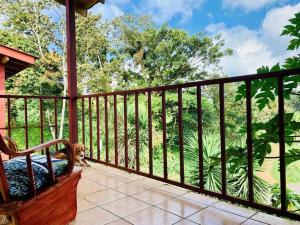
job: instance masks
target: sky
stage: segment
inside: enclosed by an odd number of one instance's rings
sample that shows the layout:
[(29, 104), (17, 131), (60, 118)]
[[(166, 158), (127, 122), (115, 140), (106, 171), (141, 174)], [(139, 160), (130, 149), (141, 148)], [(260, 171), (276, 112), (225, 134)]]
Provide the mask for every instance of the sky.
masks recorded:
[(117, 16), (126, 14), (137, 15), (148, 15), (152, 16), (153, 20), (159, 24), (167, 23), (172, 27), (186, 30), (190, 35), (200, 32), (210, 36), (221, 34), (226, 43), (224, 47), (233, 49), (234, 55), (224, 57), (221, 61), (224, 73), (230, 76), (242, 75), (255, 73), (257, 68), (263, 65), (271, 66), (277, 63), (281, 63), (288, 57), (298, 53), (286, 51), (290, 38), (280, 36), (284, 25), (288, 25), (288, 21), (295, 13), (300, 12), (300, 0), (175, 0), (106, 0), (105, 6), (99, 4), (92, 10), (95, 12), (100, 12), (104, 18), (110, 20)]

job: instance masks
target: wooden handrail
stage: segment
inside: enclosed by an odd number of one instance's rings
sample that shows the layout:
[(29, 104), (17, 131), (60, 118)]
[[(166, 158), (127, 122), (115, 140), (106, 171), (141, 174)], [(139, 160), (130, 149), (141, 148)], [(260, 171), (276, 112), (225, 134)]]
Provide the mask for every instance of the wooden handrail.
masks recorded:
[[(26, 157), (27, 169), (30, 184), (30, 188), (33, 196), (36, 196), (37, 192), (35, 184), (34, 174), (32, 164), (31, 154), (41, 151), (46, 149), (47, 157), (47, 162), (51, 183), (55, 182), (54, 172), (53, 171), (49, 148), (52, 146), (55, 146), (59, 144), (63, 144), (65, 146), (67, 154), (68, 166), (65, 175), (69, 174), (73, 171), (74, 165), (74, 157), (73, 148), (72, 144), (65, 140), (60, 139), (47, 142), (31, 148), (21, 151), (17, 151), (17, 147), (15, 143), (10, 138), (3, 138), (0, 133), (0, 150), (11, 157), (19, 157), (24, 156)], [(3, 162), (0, 156), (0, 177), (2, 182), (3, 194), (4, 194), (3, 198), (4, 202), (8, 202), (10, 198), (9, 197), (9, 189), (7, 180), (4, 169)], [(8, 147), (4, 140), (5, 139), (8, 141), (9, 146)], [(9, 148), (14, 145), (14, 148)]]

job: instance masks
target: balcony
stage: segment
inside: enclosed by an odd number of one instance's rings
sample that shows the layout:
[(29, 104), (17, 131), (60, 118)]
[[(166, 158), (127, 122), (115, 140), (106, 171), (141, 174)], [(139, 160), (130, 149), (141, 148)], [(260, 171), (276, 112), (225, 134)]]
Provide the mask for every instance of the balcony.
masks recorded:
[[(0, 99), (6, 104), (7, 125), (0, 130), (16, 140), (20, 148), (27, 148), (56, 138), (67, 137), (72, 129), (78, 131), (79, 142), (86, 146), (85, 156), (92, 164), (92, 168), (85, 168), (78, 192), (78, 215), (75, 224), (176, 224), (258, 224), (298, 224), (290, 220), (286, 220), (272, 215), (287, 217), (291, 219), (299, 220), (299, 208), (290, 198), (299, 194), (299, 183), (290, 183), (287, 174), (291, 172), (288, 166), (292, 160), (298, 160), (297, 150), (299, 141), (299, 131), (297, 127), (291, 132), (291, 124), (298, 124), (297, 119), (290, 118), (290, 113), (297, 113), (297, 107), (287, 107), (298, 88), (299, 69), (271, 73), (218, 79), (143, 89), (94, 94), (76, 97), (78, 120), (78, 128), (68, 127), (67, 118), (73, 116), (68, 114), (69, 98), (53, 96), (33, 96), (1, 95)], [(275, 94), (267, 100), (272, 103), (273, 113), (266, 116), (272, 126), (266, 129), (264, 122), (259, 119), (266, 111), (257, 111), (256, 105), (263, 101), (258, 96), (262, 91)], [(266, 138), (264, 131), (273, 138), (265, 145), (271, 149), (263, 157), (263, 163), (256, 165), (257, 160), (261, 157), (261, 146)], [(229, 123), (228, 108), (232, 112), (240, 115), (240, 120)], [(214, 115), (205, 112), (214, 98)], [(234, 99), (229, 99), (227, 86), (234, 88)], [(263, 171), (274, 167), (275, 177), (270, 177), (270, 171)], [(193, 122), (187, 125), (186, 118), (193, 118)], [(233, 122), (238, 129), (230, 131)], [(241, 143), (232, 149), (231, 143)], [(212, 128), (206, 122), (217, 125)], [(61, 113), (60, 108), (65, 108), (66, 112)], [(56, 145), (52, 152), (61, 147)], [(170, 123), (170, 116), (173, 116), (173, 123)], [(235, 204), (252, 208), (247, 209)], [(290, 152), (290, 145), (295, 150)]]
[(84, 168), (83, 177), (80, 182), (78, 190), (78, 214), (76, 219), (71, 225), (98, 225), (102, 224), (121, 225), (137, 224), (141, 225), (152, 224), (167, 224), (189, 225), (204, 224), (202, 225), (226, 224), (261, 225), (265, 224), (276, 225), (294, 225), (299, 223), (290, 220), (284, 219), (257, 211), (252, 209), (230, 204), (219, 199), (196, 193), (162, 182), (154, 180), (103, 165), (92, 163), (91, 168)]

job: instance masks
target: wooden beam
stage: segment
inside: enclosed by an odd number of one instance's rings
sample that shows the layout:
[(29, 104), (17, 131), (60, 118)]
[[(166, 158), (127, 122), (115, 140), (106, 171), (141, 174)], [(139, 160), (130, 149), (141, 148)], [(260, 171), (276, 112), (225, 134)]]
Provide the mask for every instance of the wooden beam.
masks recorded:
[(9, 57), (5, 56), (1, 57), (3, 58), (0, 57), (0, 64), (5, 64), (9, 61)]
[(76, 57), (76, 42), (75, 9), (75, 0), (66, 0), (66, 7), (67, 41), (67, 59), (68, 81), (68, 89), (69, 105), (68, 103), (69, 111), (69, 139), (72, 144), (78, 143), (78, 126), (77, 103), (77, 80)]
[(2, 45), (0, 45), (0, 56), (6, 56), (10, 58), (19, 60), (20, 61), (25, 62), (31, 65), (33, 65), (35, 63), (35, 59), (37, 59), (33, 56), (22, 52)]
[[(104, 4), (105, 2), (105, 0), (75, 0), (75, 11), (79, 14), (86, 17), (88, 9), (92, 8), (95, 4), (100, 3)], [(66, 0), (54, 0), (57, 2), (63, 5), (66, 5)]]

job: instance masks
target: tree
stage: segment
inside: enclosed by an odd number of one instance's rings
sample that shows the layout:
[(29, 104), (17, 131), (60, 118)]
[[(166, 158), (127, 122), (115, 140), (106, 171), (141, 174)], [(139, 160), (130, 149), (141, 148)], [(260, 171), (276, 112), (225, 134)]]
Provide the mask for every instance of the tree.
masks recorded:
[[(279, 117), (277, 112), (273, 112), (271, 118), (263, 122), (259, 122), (253, 123), (253, 133), (254, 161), (258, 163), (260, 167), (266, 158), (268, 158), (267, 155), (271, 153), (271, 143), (279, 143), (279, 134), (278, 119)], [(278, 100), (278, 82), (276, 78), (253, 80), (251, 89), (253, 101), (256, 104), (258, 112), (261, 112)], [(294, 147), (295, 136), (299, 135), (300, 127), (300, 122), (295, 116), (295, 112), (285, 112), (284, 118), (285, 118), (286, 154), (286, 166), (288, 166), (292, 163), (300, 160), (300, 149)], [(287, 49), (288, 50), (295, 50), (300, 48), (300, 38), (299, 34), (300, 30), (300, 13), (297, 13), (294, 18), (290, 19), (290, 24), (285, 26), (282, 35), (287, 35), (293, 37)], [(286, 100), (299, 101), (300, 74), (296, 75), (290, 76), (284, 78), (284, 97)], [(259, 73), (264, 73), (283, 70), (300, 68), (300, 54), (286, 59), (284, 65), (277, 64), (271, 68), (263, 66), (256, 71)], [(299, 208), (299, 197), (288, 189), (288, 206), (290, 209)], [(243, 84), (238, 87), (236, 98), (236, 102), (246, 98), (246, 85)], [(274, 186), (272, 189), (272, 204), (278, 207), (281, 203), (278, 197), (278, 187)], [(240, 131), (245, 133), (245, 127)]]
[(221, 57), (227, 54), (231, 54), (231, 50), (228, 49), (224, 51), (221, 50), (224, 45), (224, 42), (219, 35), (213, 38), (207, 37), (199, 33), (194, 35), (190, 35), (183, 30), (171, 28), (166, 25), (156, 28), (149, 17), (138, 17), (126, 16), (117, 18), (113, 22), (114, 36), (118, 39), (116, 49), (116, 58), (122, 61), (123, 65), (127, 65), (127, 70), (120, 76), (118, 80), (122, 87), (135, 86), (153, 86), (164, 85), (187, 81), (204, 79), (215, 74), (208, 71), (212, 68), (219, 69), (219, 61)]

